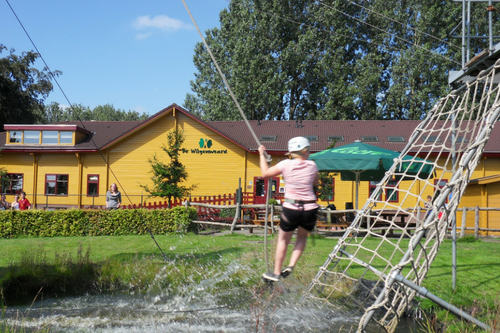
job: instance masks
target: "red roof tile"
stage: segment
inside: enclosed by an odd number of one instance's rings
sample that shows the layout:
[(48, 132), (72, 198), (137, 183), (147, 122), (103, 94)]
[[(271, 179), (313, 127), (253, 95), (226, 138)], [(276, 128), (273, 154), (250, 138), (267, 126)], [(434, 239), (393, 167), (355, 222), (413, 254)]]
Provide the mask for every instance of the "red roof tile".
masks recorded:
[[(330, 144), (329, 137), (334, 136), (343, 137), (344, 141), (337, 141), (336, 146), (341, 146), (361, 139), (365, 136), (378, 137), (378, 142), (366, 142), (375, 146), (396, 151), (403, 150), (414, 130), (421, 121), (415, 120), (352, 120), (340, 121), (332, 120), (314, 121), (309, 120), (301, 122), (289, 121), (248, 121), (259, 140), (266, 136), (268, 140), (261, 141), (268, 151), (280, 154), (287, 152), (287, 141), (295, 136), (317, 137), (317, 141), (311, 140), (311, 149), (313, 153), (327, 149)], [(5, 145), (5, 132), (0, 133), (0, 149), (21, 151), (90, 151), (100, 149), (120, 140), (125, 136), (147, 124), (155, 121), (159, 116), (175, 107), (180, 112), (209, 128), (250, 152), (256, 152), (259, 145), (255, 140), (244, 121), (204, 121), (176, 104), (173, 104), (143, 121), (105, 121), (65, 122), (60, 124), (71, 125), (76, 125), (92, 133), (89, 137), (73, 146), (51, 146)], [(485, 154), (500, 154), (500, 129), (497, 125), (493, 130), (485, 149)], [(388, 136), (398, 136), (404, 138), (404, 142), (389, 142)]]

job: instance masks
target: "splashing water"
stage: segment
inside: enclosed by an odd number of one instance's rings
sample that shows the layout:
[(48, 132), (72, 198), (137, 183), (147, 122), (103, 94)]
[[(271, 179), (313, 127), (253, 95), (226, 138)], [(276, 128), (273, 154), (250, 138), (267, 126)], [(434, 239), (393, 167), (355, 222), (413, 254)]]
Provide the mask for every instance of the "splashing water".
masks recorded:
[[(210, 278), (189, 286), (174, 295), (167, 289), (159, 287), (159, 282), (152, 285), (146, 294), (87, 295), (78, 297), (55, 298), (36, 302), (31, 306), (7, 308), (4, 315), (7, 324), (24, 328), (29, 331), (44, 327), (50, 328), (50, 332), (100, 332), (104, 333), (139, 332), (301, 332), (356, 332), (350, 327), (357, 324), (359, 318), (348, 318), (336, 312), (330, 307), (323, 307), (314, 300), (307, 298), (300, 300), (304, 293), (305, 287), (292, 277), (268, 287), (261, 284), (252, 291), (239, 288), (227, 289), (221, 294), (213, 292), (219, 282), (231, 278), (232, 273), (248, 269), (234, 262), (223, 272), (210, 271)], [(408, 332), (410, 328), (406, 326), (399, 332)], [(378, 332), (378, 329), (372, 329), (371, 332)], [(161, 275), (156, 280), (161, 281)]]

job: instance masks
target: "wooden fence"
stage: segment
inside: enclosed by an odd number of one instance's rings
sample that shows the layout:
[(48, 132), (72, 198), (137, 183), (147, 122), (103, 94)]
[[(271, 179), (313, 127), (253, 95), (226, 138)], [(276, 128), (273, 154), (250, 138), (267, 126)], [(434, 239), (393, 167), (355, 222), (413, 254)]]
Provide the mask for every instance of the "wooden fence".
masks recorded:
[[(261, 211), (265, 209), (265, 205), (253, 205), (253, 193), (248, 193), (244, 192), (241, 205), (236, 202), (235, 194), (227, 194), (212, 196), (206, 196), (192, 197), (188, 199), (177, 199), (172, 202), (172, 207), (184, 205), (197, 206), (200, 215), (206, 216), (212, 214), (217, 214), (222, 209), (252, 209), (257, 211)], [(498, 218), (489, 217), (490, 224), (494, 223), (500, 225), (497, 221), (500, 221), (500, 208), (484, 207), (465, 207), (457, 209), (457, 214), (461, 213), (461, 217), (457, 217), (457, 230), (460, 230), (460, 237), (464, 237), (467, 231), (474, 231), (474, 237), (478, 238), (481, 236), (500, 236), (492, 233), (500, 233), (500, 228), (481, 228), (481, 216), (480, 212), (499, 212)], [(152, 209), (163, 209), (168, 208), (168, 201), (157, 201), (141, 205), (122, 205), (120, 209), (135, 209), (139, 208)], [(237, 225), (236, 223), (240, 218), (234, 217), (232, 223), (224, 222), (196, 221), (194, 223), (232, 226), (232, 229), (242, 227), (248, 228), (263, 227), (262, 225), (251, 225), (245, 224)], [(474, 212), (474, 226), (467, 227), (467, 218), (471, 212)], [(355, 214), (356, 210), (346, 210), (344, 211), (335, 211), (338, 213)], [(426, 209), (418, 209), (417, 216), (424, 217)], [(101, 209), (105, 209), (105, 206), (94, 206), (93, 208)], [(87, 206), (84, 208), (92, 208)]]
[[(464, 237), (467, 231), (465, 230), (474, 231), (474, 236), (476, 239), (482, 236), (497, 236), (490, 233), (500, 233), (500, 228), (480, 228), (480, 211), (496, 211), (500, 212), (500, 208), (481, 207), (475, 206), (477, 207), (464, 207), (458, 210), (457, 213), (462, 213), (460, 225), (457, 217), (456, 223), (457, 225), (457, 230), (460, 230), (460, 238)], [(231, 204), (225, 205), (216, 205), (197, 202), (191, 202), (187, 201), (182, 204), (199, 207), (203, 207), (206, 209), (218, 209), (231, 208), (239, 210), (240, 209), (251, 209), (262, 212), (265, 208), (265, 205), (254, 205), (250, 204), (246, 205)], [(211, 225), (226, 226), (231, 226), (232, 231), (236, 228), (264, 228), (263, 224), (246, 224), (237, 216), (235, 216), (232, 223), (224, 222), (198, 221), (193, 221), (194, 223)], [(466, 227), (467, 214), (470, 210), (474, 212), (474, 227)], [(423, 222), (423, 218), (425, 217), (426, 209), (417, 209), (417, 216), (420, 216), (419, 221), (414, 221), (415, 227)], [(335, 214), (343, 213), (346, 214), (355, 214), (357, 210), (343, 210), (341, 211), (335, 211)], [(275, 211), (281, 207), (270, 206), (269, 211), (269, 216), (273, 216)], [(270, 230), (274, 230), (274, 226), (273, 219), (269, 219)], [(321, 209), (320, 212), (324, 215), (329, 215), (329, 210)], [(252, 223), (251, 220), (246, 222)], [(240, 221), (240, 225), (236, 223)]]
[[(467, 230), (474, 230), (474, 236), (476, 239), (480, 237), (480, 232), (486, 232), (486, 236), (491, 236), (490, 232), (491, 233), (496, 232), (500, 232), (500, 228), (480, 228), (480, 211), (492, 212), (500, 212), (500, 210), (500, 208), (484, 207), (464, 207), (456, 211), (462, 213), (460, 227), (460, 237), (464, 237)], [(466, 227), (467, 217), (467, 211), (474, 211), (474, 227)], [(496, 222), (500, 227), (499, 219), (495, 219), (488, 215), (488, 222)], [(458, 230), (458, 221), (456, 221), (457, 227)]]
[[(217, 206), (224, 205), (236, 205), (236, 194), (224, 194), (222, 195), (193, 197), (180, 199), (176, 199), (172, 200), (171, 207), (181, 206), (186, 201), (194, 203), (199, 203)], [(168, 208), (168, 201), (164, 200), (166, 201), (150, 202), (143, 204), (122, 204), (120, 209), (137, 209), (141, 208), (146, 209), (164, 209)], [(253, 204), (253, 193), (244, 192), (242, 195), (242, 204)], [(102, 205), (86, 205), (82, 208), (89, 209), (106, 209), (106, 206)]]

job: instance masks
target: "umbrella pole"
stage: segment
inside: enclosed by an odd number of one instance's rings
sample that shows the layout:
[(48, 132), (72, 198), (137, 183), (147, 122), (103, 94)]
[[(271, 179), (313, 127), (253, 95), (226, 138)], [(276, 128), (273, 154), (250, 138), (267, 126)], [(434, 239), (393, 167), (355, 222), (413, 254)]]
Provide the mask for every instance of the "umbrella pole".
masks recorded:
[(360, 175), (360, 171), (355, 171), (356, 175), (356, 182), (355, 199), (355, 209), (358, 210), (358, 205), (359, 189)]

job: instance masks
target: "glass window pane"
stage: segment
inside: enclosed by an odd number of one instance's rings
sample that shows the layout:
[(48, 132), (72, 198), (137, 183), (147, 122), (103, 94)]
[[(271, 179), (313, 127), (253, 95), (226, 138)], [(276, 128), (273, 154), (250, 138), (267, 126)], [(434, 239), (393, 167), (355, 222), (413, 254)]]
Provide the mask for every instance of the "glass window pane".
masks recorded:
[(39, 138), (40, 132), (38, 131), (24, 131), (24, 144), (39, 144), (40, 142), (40, 136)]
[(50, 195), (54, 195), (55, 193), (55, 183), (53, 182), (46, 182), (46, 194)]
[(46, 175), (46, 180), (49, 181), (55, 181), (56, 179), (56, 175)]
[(387, 189), (387, 200), (390, 201), (396, 201), (397, 199), (397, 192), (395, 190), (391, 189)]
[(64, 182), (57, 182), (56, 194), (59, 195), (67, 195), (68, 193), (68, 182), (66, 181)]
[(98, 176), (96, 175), (94, 176), (89, 176), (88, 180), (90, 181), (88, 182), (97, 181), (98, 181)]
[(42, 144), (58, 144), (58, 131), (42, 131)]
[(57, 175), (57, 180), (60, 181), (68, 181), (68, 175)]
[(12, 131), (14, 132), (10, 132), (10, 143), (21, 143), (22, 141), (22, 132), (18, 131)]
[(255, 196), (264, 196), (265, 192), (264, 191), (264, 180), (260, 179), (256, 180), (255, 181)]
[(23, 183), (23, 174), (8, 174), (4, 176), (6, 177), (2, 177), (0, 185), (1, 187), (1, 193), (6, 194), (18, 194), (22, 191)]
[(18, 193), (18, 194), (22, 191), (23, 185), (23, 174), (13, 174), (12, 176), (12, 180), (11, 184), (12, 193)]
[(60, 139), (59, 143), (62, 144), (71, 144), (72, 142), (73, 133), (71, 132), (60, 132)]
[(89, 183), (88, 186), (88, 191), (87, 195), (95, 195), (97, 194), (97, 190), (98, 184), (96, 183)]

